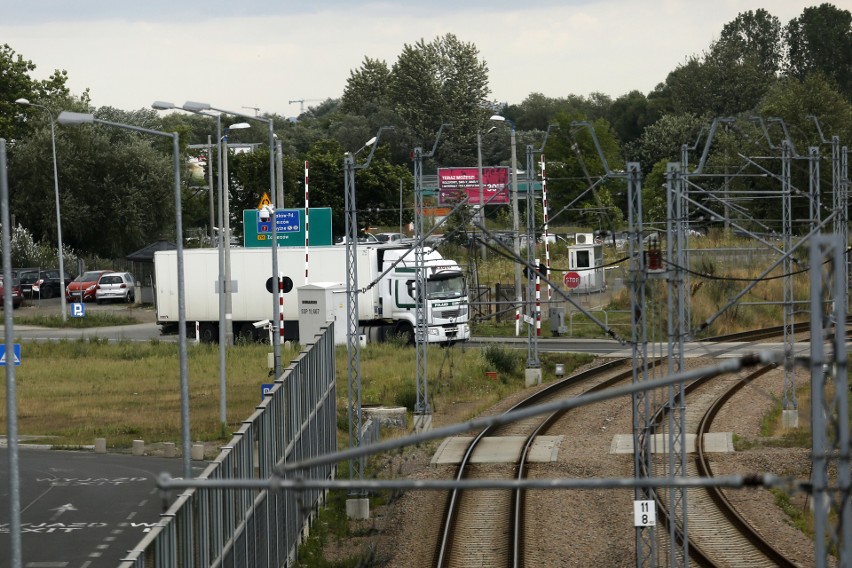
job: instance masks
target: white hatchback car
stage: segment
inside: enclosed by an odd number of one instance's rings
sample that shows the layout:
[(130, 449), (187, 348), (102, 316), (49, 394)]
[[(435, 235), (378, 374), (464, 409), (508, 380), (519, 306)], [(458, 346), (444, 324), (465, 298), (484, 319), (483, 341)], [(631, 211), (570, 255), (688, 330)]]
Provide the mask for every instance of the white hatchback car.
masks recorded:
[(108, 300), (118, 300), (130, 303), (135, 302), (135, 278), (128, 272), (111, 272), (101, 276), (96, 287), (95, 296), (97, 303), (100, 304)]

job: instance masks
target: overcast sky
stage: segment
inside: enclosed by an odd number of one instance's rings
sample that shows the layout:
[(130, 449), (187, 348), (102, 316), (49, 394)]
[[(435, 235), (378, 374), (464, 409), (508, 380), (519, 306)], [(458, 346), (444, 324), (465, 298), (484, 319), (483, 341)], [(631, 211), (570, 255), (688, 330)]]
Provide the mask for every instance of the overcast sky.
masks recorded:
[[(36, 65), (35, 78), (47, 78), (56, 68), (68, 71), (70, 91), (78, 95), (88, 88), (94, 105), (131, 110), (150, 106), (155, 99), (181, 104), (188, 100), (203, 101), (222, 109), (253, 114), (249, 107), (286, 116), (298, 115), (302, 98), (305, 108), (341, 95), (351, 70), (359, 68), (365, 56), (386, 61), (391, 67), (404, 46), (453, 32), (462, 41), (474, 43), (488, 66), (492, 100), (518, 104), (535, 91), (553, 98), (602, 92), (615, 98), (634, 89), (647, 93), (690, 55), (702, 53), (738, 13), (763, 7), (785, 24), (819, 1), (768, 0), (538, 0), (530, 3), (517, 0), (352, 1), (327, 0), (210, 0), (201, 3), (176, 0), (75, 0), (0, 0), (0, 41)], [(850, 10), (850, 0), (834, 0), (836, 7)]]

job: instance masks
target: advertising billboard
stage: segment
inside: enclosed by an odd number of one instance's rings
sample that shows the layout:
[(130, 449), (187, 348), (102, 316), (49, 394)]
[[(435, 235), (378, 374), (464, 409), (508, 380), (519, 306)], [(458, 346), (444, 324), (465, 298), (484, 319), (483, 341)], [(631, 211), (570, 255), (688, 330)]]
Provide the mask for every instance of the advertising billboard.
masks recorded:
[[(438, 168), (439, 199), (441, 204), (447, 204), (454, 203), (467, 196), (469, 205), (479, 205), (479, 169), (475, 167), (467, 167), (465, 168)], [(496, 205), (509, 203), (509, 167), (482, 167), (483, 198), (485, 203)]]

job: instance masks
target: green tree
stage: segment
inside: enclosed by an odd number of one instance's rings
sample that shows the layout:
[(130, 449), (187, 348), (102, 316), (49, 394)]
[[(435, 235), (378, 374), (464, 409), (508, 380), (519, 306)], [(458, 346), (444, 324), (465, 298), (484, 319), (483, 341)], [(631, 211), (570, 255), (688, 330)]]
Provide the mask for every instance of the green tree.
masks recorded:
[(7, 43), (0, 47), (0, 137), (10, 141), (24, 137), (27, 129), (24, 108), (14, 102), (20, 98), (27, 98), (30, 102), (51, 106), (53, 102), (58, 102), (67, 98), (69, 94), (66, 84), (67, 72), (56, 70), (47, 80), (32, 80), (31, 73), (36, 70), (36, 65), (15, 52)]
[(340, 104), (342, 112), (354, 113), (369, 115), (372, 109), (388, 105), (388, 93), (390, 82), (390, 70), (384, 61), (365, 57), (361, 67), (357, 70), (351, 71)]
[(639, 140), (638, 156), (644, 172), (648, 173), (653, 166), (660, 162), (680, 162), (682, 144), (693, 144), (702, 127), (706, 125), (706, 121), (693, 114), (686, 113), (684, 114), (669, 114), (665, 115), (652, 125), (645, 129)]
[(655, 104), (640, 92), (635, 90), (616, 99), (612, 104), (608, 115), (608, 119), (623, 145), (628, 145), (640, 137), (645, 128), (659, 119), (660, 113)]
[(728, 50), (730, 54), (741, 62), (750, 57), (754, 59), (755, 66), (763, 73), (767, 75), (775, 75), (779, 70), (782, 62), (783, 48), (781, 40), (781, 28), (780, 21), (763, 9), (752, 11), (742, 12), (732, 21), (726, 24), (722, 30), (719, 41), (715, 44), (715, 48)]
[(848, 99), (852, 99), (852, 14), (847, 10), (841, 10), (828, 3), (824, 3), (816, 7), (805, 8), (800, 16), (790, 21), (784, 29), (784, 36), (787, 46), (787, 59), (785, 70), (787, 74), (800, 80), (813, 73), (820, 73), (834, 82), (842, 94)]
[[(80, 127), (57, 127), (56, 136), (64, 243), (73, 248), (107, 257), (123, 256), (158, 238), (174, 238), (174, 175), (171, 146), (166, 140), (113, 127), (95, 125)], [(10, 156), (9, 174), (10, 204), (19, 222), (39, 238), (55, 241), (55, 218), (49, 126), (46, 120), (30, 136), (18, 142)], [(94, 113), (100, 118), (130, 124), (134, 113), (123, 113), (115, 109), (105, 108)], [(147, 120), (144, 112), (135, 117)]]
[(476, 133), (490, 114), (485, 108), (489, 93), (487, 64), (479, 58), (479, 52), (474, 44), (462, 42), (454, 34), (447, 34), (428, 43), (421, 40), (413, 45), (406, 44), (392, 68), (389, 95), (390, 104), (410, 132), (411, 146), (431, 144), (441, 123), (451, 123), (452, 127), (447, 133), (439, 151), (439, 159), (445, 163), (466, 163), (476, 157)]

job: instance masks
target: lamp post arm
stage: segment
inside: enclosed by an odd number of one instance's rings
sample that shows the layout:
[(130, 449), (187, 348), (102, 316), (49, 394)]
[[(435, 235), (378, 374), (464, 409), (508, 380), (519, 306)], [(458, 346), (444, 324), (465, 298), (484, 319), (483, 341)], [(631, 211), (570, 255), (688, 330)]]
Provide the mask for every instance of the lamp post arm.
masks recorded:
[(572, 127), (587, 128), (589, 131), (598, 154), (607, 176), (610, 176), (614, 173), (610, 170), (609, 166), (599, 142), (592, 124), (587, 121), (573, 121), (571, 124)]
[[(355, 165), (354, 168), (357, 169), (363, 169), (367, 168), (370, 164), (376, 149), (378, 147), (382, 131), (387, 130), (392, 130), (396, 128), (393, 126), (383, 126), (378, 129), (375, 140), (372, 146), (366, 162), (360, 165)], [(354, 154), (353, 159), (354, 161)]]
[(549, 135), (552, 129), (559, 129), (559, 124), (549, 124), (546, 130), (543, 141), (541, 147), (534, 152), (540, 154), (544, 151)]
[(450, 123), (442, 123), (440, 126), (434, 142), (432, 150), (429, 153), (423, 154), (423, 157), (433, 157), (438, 145), (441, 135), (442, 131), (445, 127), (449, 128), (453, 125)]

